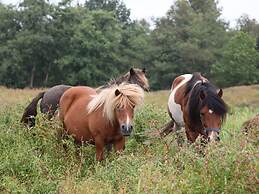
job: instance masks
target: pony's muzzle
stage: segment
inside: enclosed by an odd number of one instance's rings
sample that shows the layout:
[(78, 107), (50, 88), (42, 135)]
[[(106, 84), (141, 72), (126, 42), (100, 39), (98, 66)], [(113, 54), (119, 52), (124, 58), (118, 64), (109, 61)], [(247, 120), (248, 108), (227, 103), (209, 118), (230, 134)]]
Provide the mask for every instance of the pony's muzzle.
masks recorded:
[(219, 133), (220, 129), (215, 130), (217, 129), (213, 130), (212, 130), (208, 132), (208, 142), (214, 142), (212, 141), (219, 142), (220, 140)]
[(123, 136), (130, 136), (131, 133), (133, 129), (133, 126), (130, 124), (126, 125), (128, 124), (122, 124), (120, 128), (121, 128), (121, 133), (122, 131)]
[(219, 142), (220, 141), (220, 137), (218, 136), (214, 138), (208, 137), (208, 142), (214, 142), (212, 141)]

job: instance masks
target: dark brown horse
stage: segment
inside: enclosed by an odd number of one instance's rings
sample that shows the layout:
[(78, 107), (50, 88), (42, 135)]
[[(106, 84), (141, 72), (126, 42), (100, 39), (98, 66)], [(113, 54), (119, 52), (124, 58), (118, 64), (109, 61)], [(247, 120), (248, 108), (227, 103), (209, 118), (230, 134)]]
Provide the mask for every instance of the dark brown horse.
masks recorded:
[(221, 89), (218, 89), (213, 85), (204, 77), (197, 73), (192, 74), (187, 74), (179, 76), (173, 81), (171, 92), (168, 102), (168, 111), (172, 121), (165, 127), (161, 133), (161, 135), (165, 135), (172, 131), (175, 131), (181, 127), (185, 127), (187, 137), (190, 142), (194, 142), (199, 135), (201, 135), (209, 141), (219, 140), (219, 136), (220, 130), (222, 123), (225, 118), (227, 111), (227, 107), (225, 103), (222, 98), (223, 92)]
[(132, 122), (134, 115), (134, 108), (143, 103), (144, 97), (144, 91), (138, 85), (134, 84), (123, 83), (119, 85), (114, 85), (109, 88), (104, 89), (98, 94), (94, 88), (80, 86), (78, 87), (73, 87), (67, 90), (62, 96), (60, 100), (59, 116), (64, 125), (65, 130), (71, 135), (73, 136), (78, 143), (87, 142), (95, 144), (96, 148), (96, 159), (99, 161), (104, 158), (104, 149), (105, 145), (112, 144), (114, 145), (116, 151), (121, 152), (125, 146), (125, 136), (129, 136), (133, 130)]
[[(47, 114), (48, 118), (51, 119), (55, 114), (58, 107), (59, 101), (64, 92), (68, 89), (72, 87), (73, 86), (63, 85), (58, 85), (51, 88), (44, 92), (39, 93), (26, 108), (24, 112), (22, 117), (21, 122), (26, 124), (31, 127), (35, 125), (35, 118), (37, 114), (37, 105), (39, 100), (42, 99), (40, 103), (40, 111), (45, 114)], [(143, 69), (131, 68), (129, 72), (122, 76), (117, 79), (111, 81), (103, 86), (97, 88), (97, 91), (101, 91), (103, 89), (111, 86), (114, 84), (119, 84), (123, 82), (129, 82), (127, 83), (137, 84), (146, 91), (150, 90), (149, 89), (149, 84), (147, 79), (145, 75), (145, 69)]]
[(143, 90), (148, 91), (149, 91), (149, 83), (146, 77), (146, 72), (145, 68), (141, 69), (135, 68), (131, 68), (129, 72), (120, 77), (116, 79), (113, 79), (106, 84), (102, 86), (101, 86), (97, 89), (101, 89), (106, 88), (112, 86), (115, 84), (120, 84), (124, 82), (135, 84), (139, 85)]

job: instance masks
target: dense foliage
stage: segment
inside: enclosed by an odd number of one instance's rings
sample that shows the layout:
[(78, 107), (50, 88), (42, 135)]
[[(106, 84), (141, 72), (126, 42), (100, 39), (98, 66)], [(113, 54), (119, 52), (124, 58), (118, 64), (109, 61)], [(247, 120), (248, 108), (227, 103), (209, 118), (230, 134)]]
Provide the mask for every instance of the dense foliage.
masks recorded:
[(259, 57), (258, 52), (254, 46), (255, 41), (252, 37), (245, 33), (241, 32), (235, 35), (229, 42), (223, 50), (223, 58), (218, 62), (220, 63), (215, 64), (212, 70), (215, 74), (217, 76), (217, 80), (220, 84), (228, 86), (233, 85), (251, 84), (258, 83), (259, 75), (259, 65), (258, 61)]
[[(152, 89), (169, 88), (174, 76), (184, 73), (199, 71), (208, 76), (222, 86), (257, 83), (259, 82), (259, 51), (259, 23), (245, 15), (240, 18), (235, 29), (230, 29), (227, 23), (221, 19), (221, 12), (215, 0), (209, 0), (205, 2), (201, 0), (176, 0), (164, 17), (156, 19), (152, 28), (146, 21), (131, 21), (130, 12), (122, 0), (86, 0), (83, 5), (76, 4), (71, 0), (64, 0), (57, 4), (52, 4), (45, 0), (23, 0), (16, 6), (0, 4), (0, 84), (12, 87), (33, 87), (50, 86), (61, 83), (76, 85), (82, 84), (95, 86), (100, 85), (124, 72), (128, 71), (129, 67), (144, 67), (148, 68)], [(245, 75), (240, 75), (246, 70)]]

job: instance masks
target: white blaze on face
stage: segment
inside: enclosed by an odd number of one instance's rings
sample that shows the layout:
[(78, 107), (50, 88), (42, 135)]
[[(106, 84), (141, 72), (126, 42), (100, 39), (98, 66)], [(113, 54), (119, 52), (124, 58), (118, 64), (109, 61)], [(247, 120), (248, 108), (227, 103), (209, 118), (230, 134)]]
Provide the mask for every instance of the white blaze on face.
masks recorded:
[(218, 137), (218, 133), (215, 131), (211, 131), (208, 136), (208, 138), (212, 141), (213, 141)]
[(209, 109), (209, 113), (212, 114), (213, 114), (213, 110)]
[(129, 116), (128, 115), (127, 113), (126, 125), (129, 126), (130, 120)]

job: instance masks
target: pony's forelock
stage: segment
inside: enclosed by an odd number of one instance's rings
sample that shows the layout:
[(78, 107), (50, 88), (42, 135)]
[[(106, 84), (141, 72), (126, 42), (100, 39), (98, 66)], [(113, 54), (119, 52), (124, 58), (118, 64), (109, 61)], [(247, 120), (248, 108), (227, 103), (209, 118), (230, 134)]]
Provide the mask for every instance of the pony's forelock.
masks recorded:
[[(98, 94), (94, 96), (93, 97), (93, 98), (89, 103), (87, 107), (88, 111), (89, 114), (95, 111), (101, 107), (103, 106), (103, 115), (111, 122), (115, 121), (114, 120), (114, 109), (117, 108), (122, 108), (126, 106), (131, 106), (129, 107), (134, 108), (135, 106), (139, 106), (144, 103), (143, 102), (144, 98), (144, 92), (142, 88), (135, 84), (124, 83), (120, 83), (122, 84), (112, 86), (112, 87), (104, 89)], [(118, 89), (121, 93), (117, 96), (115, 95), (115, 91)]]

